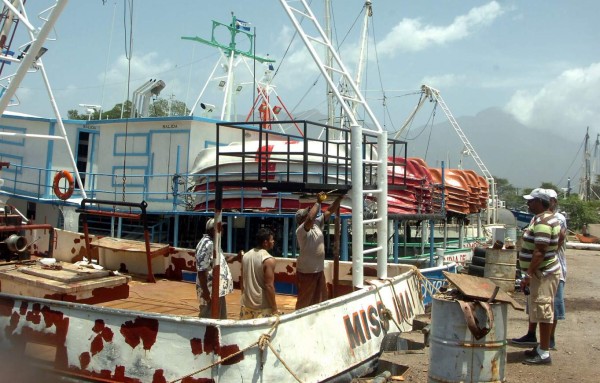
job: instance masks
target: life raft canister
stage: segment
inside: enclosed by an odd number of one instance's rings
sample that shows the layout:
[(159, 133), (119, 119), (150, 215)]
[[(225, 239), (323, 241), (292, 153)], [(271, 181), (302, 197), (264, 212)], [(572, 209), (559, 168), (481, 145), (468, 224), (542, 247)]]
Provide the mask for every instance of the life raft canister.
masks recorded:
[[(72, 175), (69, 171), (65, 170), (60, 170), (62, 171), (57, 172), (54, 178), (53, 185), (53, 191), (56, 196), (61, 200), (65, 200), (69, 199), (72, 195), (74, 191), (74, 179)], [(59, 184), (62, 179), (66, 179), (68, 183), (68, 187), (66, 191), (61, 190)]]

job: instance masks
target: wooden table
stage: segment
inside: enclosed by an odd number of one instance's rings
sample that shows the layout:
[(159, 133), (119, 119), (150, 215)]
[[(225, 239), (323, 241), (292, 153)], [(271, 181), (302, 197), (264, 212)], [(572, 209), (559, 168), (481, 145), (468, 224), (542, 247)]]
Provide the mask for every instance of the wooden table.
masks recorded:
[(165, 255), (169, 253), (170, 247), (168, 244), (153, 243), (149, 243), (149, 252), (145, 242), (134, 240), (110, 237), (103, 237), (101, 238), (97, 238), (90, 242), (90, 246), (115, 251), (119, 251), (135, 253), (141, 253), (146, 254), (147, 264), (147, 278), (149, 282), (155, 282), (154, 276), (152, 270), (151, 260), (156, 257)]
[(108, 301), (128, 298), (129, 292), (128, 283), (132, 278), (124, 275), (114, 275), (108, 270), (97, 270), (66, 263), (59, 262), (60, 269), (46, 269), (38, 264), (25, 266), (17, 265), (0, 266), (0, 291), (5, 293), (65, 301), (94, 304)]

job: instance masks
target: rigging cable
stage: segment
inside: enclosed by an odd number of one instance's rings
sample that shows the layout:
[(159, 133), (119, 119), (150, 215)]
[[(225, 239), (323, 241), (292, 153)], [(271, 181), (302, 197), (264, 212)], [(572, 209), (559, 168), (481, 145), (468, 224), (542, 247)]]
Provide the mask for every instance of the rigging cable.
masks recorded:
[[(283, 64), (284, 60), (289, 52), (293, 43), (298, 33), (296, 29), (281, 59), (280, 60), (276, 70), (272, 77), (272, 80), (274, 80)], [(300, 22), (301, 25), (303, 23), (304, 17), (301, 17)], [(309, 2), (309, 7), (312, 3), (312, 0), (310, 1)]]
[[(125, 55), (128, 61), (127, 101), (129, 101), (130, 92), (131, 76), (132, 45), (133, 39), (133, 4), (134, 0), (124, 0), (124, 11), (123, 16), (125, 44)], [(125, 202), (125, 198), (126, 172), (127, 149), (128, 133), (128, 124), (130, 116), (125, 116), (125, 128), (124, 151), (123, 162), (122, 185), (122, 201)], [(129, 37), (127, 37), (127, 6), (129, 3)], [(125, 104), (124, 102), (121, 112), (123, 114), (125, 108)], [(129, 47), (126, 45), (129, 44)]]
[[(376, 66), (380, 85), (380, 89), (382, 93), (382, 104), (384, 111), (383, 115), (384, 117), (383, 129), (386, 130), (386, 121), (387, 121), (386, 117), (389, 117), (390, 124), (394, 132), (396, 130), (393, 121), (392, 117), (387, 106), (387, 97), (386, 92), (384, 88), (380, 63), (378, 55), (377, 45), (378, 44), (374, 43), (374, 48), (376, 60)], [(371, 25), (373, 41), (377, 41), (376, 37), (375, 28), (375, 23), (373, 18)]]
[(427, 142), (424, 158), (423, 158), (426, 162), (429, 146), (431, 141), (431, 137), (433, 130), (434, 123), (436, 112), (437, 106), (438, 104), (437, 101), (432, 112), (431, 117), (431, 121), (430, 130)]
[[(363, 14), (367, 10), (366, 5), (364, 5), (359, 12), (344, 36), (337, 46), (337, 50), (339, 53), (343, 44), (344, 44), (350, 33), (355, 27), (358, 21)], [(347, 84), (343, 84), (339, 83), (338, 88), (342, 94), (347, 92), (348, 87)], [(344, 113), (343, 107), (340, 104), (340, 115), (341, 117)], [(334, 22), (334, 30), (337, 32), (337, 28), (335, 28), (335, 20)], [(337, 33), (336, 34), (336, 41), (340, 41), (337, 38)], [(363, 115), (362, 121), (364, 121), (364, 114)], [(336, 13), (331, 12), (333, 16)], [(358, 120), (357, 116), (354, 117)], [(363, 113), (365, 113), (364, 108)]]
[[(394, 132), (393, 139), (400, 139), (407, 127), (409, 132), (411, 127), (414, 121), (414, 117), (421, 107), (424, 102), (423, 97), (423, 91), (418, 91), (414, 92), (407, 93), (399, 96), (394, 96), (390, 97), (386, 96), (386, 107), (387, 105), (387, 99), (397, 98), (415, 95), (419, 93), (420, 97), (417, 104), (411, 113), (406, 119), (402, 125), (399, 129), (394, 129), (393, 134)], [(390, 108), (385, 108), (385, 112), (392, 121), (392, 117), (390, 113)]]
[[(563, 181), (565, 177), (570, 170), (578, 156), (580, 155), (581, 151), (585, 144), (585, 139), (584, 139), (581, 144), (581, 145), (573, 160), (569, 166), (567, 170), (560, 179), (557, 184), (558, 185), (560, 185)], [(576, 177), (577, 175), (581, 169), (579, 169), (575, 175)]]
[[(359, 19), (363, 12), (366, 8), (364, 4), (360, 11), (357, 15), (341, 42), (339, 43), (337, 48), (339, 53), (340, 48), (348, 37), (350, 33), (354, 28)], [(337, 33), (337, 29), (335, 27), (335, 21), (334, 23), (334, 29)], [(332, 11), (332, 15), (335, 15), (334, 11), (333, 13)]]
[[(432, 112), (430, 115), (428, 120), (421, 131), (415, 136), (411, 138), (406, 138), (407, 141), (417, 139), (427, 128), (430, 124), (431, 127), (425, 152), (423, 159), (426, 160), (429, 147), (429, 144), (431, 140), (431, 134), (433, 130), (433, 125), (435, 118), (437, 103), (436, 103)], [(412, 121), (409, 123), (412, 124)]]
[[(299, 32), (295, 31), (281, 59), (279, 60), (279, 64), (272, 77), (273, 81), (277, 75), (282, 67), (285, 60), (298, 33)], [(314, 87), (318, 84), (322, 74), (319, 73), (309, 87), (305, 93), (301, 98), (291, 110), (292, 115), (293, 114)], [(363, 6), (346, 34), (342, 40), (337, 46), (338, 52), (348, 36), (350, 32), (354, 27), (362, 13), (362, 11), (367, 7)], [(333, 29), (337, 37), (337, 29), (335, 26), (335, 19), (333, 23), (334, 25)], [(331, 12), (333, 18), (335, 18), (335, 13)], [(301, 17), (300, 24), (304, 19), (304, 17)], [(309, 3), (309, 7), (312, 3), (312, 0)], [(336, 36), (336, 41), (340, 41), (339, 40)]]
[(113, 16), (111, 26), (111, 31), (109, 40), (108, 49), (103, 80), (102, 91), (99, 114), (98, 119), (102, 121), (102, 116), (104, 101), (108, 69), (111, 49), (113, 39), (114, 29), (116, 17), (116, 11), (117, 7), (115, 1), (113, 8)]
[[(421, 134), (426, 130), (428, 125), (431, 123), (431, 126), (433, 126), (433, 121), (435, 116), (437, 105), (437, 103), (436, 103), (429, 117), (428, 121), (424, 124), (423, 129), (419, 132), (413, 137), (406, 137), (405, 140), (410, 141), (415, 140), (420, 137)], [(412, 120), (411, 123), (412, 125)]]
[[(252, 74), (253, 84), (252, 103), (254, 103), (254, 100), (257, 100), (257, 91), (256, 70), (256, 27), (254, 27), (253, 30), (253, 72)], [(253, 105), (252, 110), (252, 119), (255, 120), (256, 110), (256, 109)]]

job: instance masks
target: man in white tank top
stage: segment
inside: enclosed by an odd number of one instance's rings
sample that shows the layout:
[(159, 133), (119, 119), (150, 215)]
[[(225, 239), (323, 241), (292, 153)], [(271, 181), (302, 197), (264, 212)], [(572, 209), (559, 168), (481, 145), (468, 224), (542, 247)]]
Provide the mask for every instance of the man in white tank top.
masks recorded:
[(248, 319), (266, 317), (279, 314), (275, 296), (274, 278), (276, 261), (269, 253), (268, 251), (273, 249), (275, 243), (272, 230), (262, 228), (258, 230), (256, 237), (256, 247), (245, 253), (242, 258), (241, 275), (241, 291), (242, 289), (241, 302), (240, 319)]
[(326, 200), (327, 194), (322, 192), (317, 195), (317, 201), (311, 208), (298, 210), (296, 214), (296, 219), (298, 226), (296, 230), (296, 236), (299, 247), (299, 255), (297, 261), (296, 271), (298, 291), (298, 296), (296, 304), (296, 309), (298, 309), (322, 302), (327, 300), (327, 292), (324, 271), (325, 247), (323, 229), (324, 224), (329, 221), (331, 214), (335, 212), (339, 214), (339, 208), (343, 195), (337, 197), (325, 212), (321, 215), (317, 217), (317, 213), (321, 211), (320, 203)]

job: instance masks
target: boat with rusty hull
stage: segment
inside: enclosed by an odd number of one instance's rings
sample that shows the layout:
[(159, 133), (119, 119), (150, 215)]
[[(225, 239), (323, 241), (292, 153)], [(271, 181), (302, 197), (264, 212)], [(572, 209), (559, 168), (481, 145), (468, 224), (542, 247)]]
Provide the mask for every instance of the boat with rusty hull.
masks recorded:
[[(275, 279), (278, 305), (283, 312), (282, 316), (250, 320), (236, 320), (239, 311), (240, 261), (236, 260), (230, 264), (235, 290), (228, 298), (228, 320), (197, 318), (195, 285), (184, 281), (195, 281), (194, 250), (167, 246), (167, 252), (158, 243), (149, 248), (160, 252), (159, 257), (149, 257), (142, 242), (105, 237), (114, 242), (109, 246), (95, 236), (42, 227), (23, 225), (22, 231), (28, 242), (35, 235), (37, 251), (52, 255), (61, 268), (45, 268), (27, 261), (0, 264), (0, 350), (29, 363), (31, 358), (44, 371), (96, 381), (169, 382), (295, 381), (307, 382), (336, 381), (345, 382), (369, 372), (374, 368), (386, 336), (411, 330), (413, 319), (424, 312), (432, 292), (443, 280), (442, 271), (456, 271), (454, 263), (419, 270), (416, 266), (393, 264), (386, 265), (387, 278), (379, 278), (378, 264), (365, 262), (362, 267), (365, 284), (358, 290), (353, 286), (353, 262), (326, 260), (324, 272), (330, 299), (322, 303), (294, 311), (295, 296), (296, 260), (292, 258), (276, 258)], [(99, 270), (94, 278), (87, 269), (77, 265), (84, 256), (110, 268), (120, 266), (137, 276), (135, 281), (124, 273)], [(148, 258), (155, 274), (170, 279), (154, 281), (154, 276), (147, 275), (146, 282), (138, 276), (148, 272)], [(176, 302), (187, 299), (192, 299), (183, 312)], [(70, 271), (71, 278), (61, 276)], [(179, 295), (187, 290), (188, 296)]]
[(206, 382), (263, 381), (267, 382), (300, 381), (305, 382), (346, 381), (371, 371), (381, 350), (380, 345), (387, 334), (411, 330), (413, 317), (424, 312), (418, 270), (409, 266), (391, 265), (396, 275), (386, 280), (373, 279), (362, 289), (342, 295), (319, 304), (275, 317), (247, 320), (232, 320), (202, 319), (192, 316), (168, 315), (23, 296), (0, 293), (0, 348), (14, 355), (41, 350), (52, 355), (45, 367), (63, 375), (71, 375), (101, 381), (163, 382), (167, 381)]
[[(17, 179), (35, 173), (30, 183), (31, 199), (45, 198), (61, 208), (65, 222), (76, 228), (80, 218), (76, 210), (80, 197), (87, 200), (86, 189), (96, 205), (101, 200), (118, 199), (121, 188), (124, 200), (137, 199), (130, 191), (135, 188), (151, 200), (156, 213), (165, 204), (171, 210), (187, 210), (189, 200), (183, 207), (178, 204), (179, 186), (190, 186), (178, 183), (190, 163), (189, 142), (201, 143), (213, 140), (217, 157), (214, 210), (204, 212), (214, 216), (217, 229), (214, 246), (220, 249), (223, 212), (223, 191), (228, 187), (262, 188), (271, 192), (313, 194), (322, 191), (348, 193), (352, 204), (352, 264), (335, 260), (326, 262), (326, 277), (332, 298), (322, 303), (274, 317), (251, 320), (217, 319), (199, 319), (196, 310), (190, 315), (141, 311), (144, 301), (136, 308), (112, 308), (107, 286), (83, 288), (84, 283), (72, 279), (60, 282), (70, 289), (59, 294), (44, 289), (53, 282), (15, 280), (12, 293), (8, 291), (11, 284), (3, 280), (0, 284), (0, 348), (25, 361), (25, 355), (45, 356), (45, 367), (62, 375), (72, 375), (95, 381), (162, 382), (236, 382), (241, 381), (288, 382), (348, 381), (369, 371), (377, 359), (386, 334), (411, 330), (414, 316), (424, 312), (422, 274), (439, 271), (452, 264), (419, 271), (415, 266), (387, 263), (387, 240), (382, 240), (374, 250), (363, 247), (364, 228), (375, 228), (380, 238), (388, 239), (388, 189), (401, 199), (405, 185), (388, 184), (386, 158), (406, 152), (401, 141), (389, 139), (326, 36), (320, 40), (335, 58), (333, 71), (326, 70), (289, 3), (282, 0), (283, 6), (323, 74), (331, 84), (344, 83), (354, 92), (350, 100), (365, 113), (350, 107), (348, 95), (341, 95), (335, 86), (333, 90), (351, 129), (339, 128), (343, 136), (341, 145), (352, 159), (345, 167), (353, 173), (342, 177), (326, 177), (315, 183), (303, 166), (302, 182), (290, 182), (293, 167), (284, 166), (286, 183), (273, 180), (269, 160), (275, 153), (264, 149), (272, 142), (271, 123), (263, 121), (258, 129), (247, 129), (248, 123), (235, 124), (219, 123), (207, 134), (201, 127), (215, 123), (193, 117), (171, 119), (172, 123), (151, 119), (118, 121), (128, 128), (116, 139), (99, 137), (111, 133), (104, 120), (81, 134), (75, 126), (70, 132), (88, 140), (86, 148), (114, 155), (99, 156), (108, 169), (102, 182), (88, 174), (83, 182), (72, 154), (54, 151), (25, 139), (27, 153), (52, 160), (53, 170), (73, 168), (77, 181), (68, 190), (81, 186), (75, 198), (65, 193), (57, 200), (51, 192), (52, 173), (15, 172), (11, 190), (16, 194)], [(46, 243), (54, 258), (68, 263), (84, 257), (112, 270), (122, 270), (109, 276), (117, 278), (127, 270), (131, 273), (147, 274), (148, 284), (154, 286), (154, 275), (163, 275), (177, 279), (195, 273), (194, 250), (149, 242), (148, 228), (144, 223), (144, 241), (107, 237), (91, 238), (84, 223), (84, 233), (47, 230), (30, 234), (32, 246), (40, 255)], [(221, 144), (233, 142), (235, 137), (242, 143), (258, 140), (257, 153), (242, 152), (233, 155), (245, 159), (242, 180), (232, 180), (219, 173), (219, 165), (229, 155)], [(277, 258), (275, 282), (288, 287), (295, 282), (295, 258)], [(31, 45), (31, 51), (39, 50), (66, 2), (58, 0), (58, 4)], [(154, 194), (159, 169), (146, 172), (150, 163), (165, 165), (175, 164), (176, 178), (171, 167), (164, 175), (174, 184)], [(37, 121), (27, 118), (15, 120), (8, 135), (20, 134)], [(365, 220), (363, 202), (368, 197), (379, 202), (379, 208)], [(328, 149), (315, 153), (302, 152), (304, 159), (320, 155), (325, 166), (332, 156)], [(13, 80), (0, 101), (8, 101), (20, 83)], [(26, 55), (19, 69), (22, 74), (33, 64), (34, 55)], [(132, 214), (100, 210), (118, 222)], [(134, 282), (127, 281), (111, 289), (122, 288), (130, 298)], [(69, 139), (59, 115), (55, 121), (66, 143)], [(363, 255), (377, 253), (377, 264), (363, 263)], [(239, 262), (231, 265), (234, 281), (240, 283)], [(131, 157), (127, 173), (120, 157), (129, 153)], [(237, 136), (223, 137), (223, 127), (237, 131)], [(302, 141), (310, 148), (311, 135), (294, 138)], [(301, 15), (313, 13), (303, 0)], [(22, 294), (21, 287), (32, 285), (39, 287)], [(288, 162), (292, 156), (289, 143), (284, 150)], [(122, 186), (114, 179), (121, 169), (123, 174)], [(137, 137), (136, 145), (126, 139), (128, 133)], [(315, 30), (322, 31), (314, 16), (307, 21), (315, 23)], [(212, 270), (217, 286), (219, 265)], [(438, 213), (420, 219), (443, 218)], [(54, 241), (38, 239), (56, 234)], [(166, 136), (173, 146), (165, 148)], [(91, 160), (84, 167), (93, 171)], [(43, 131), (49, 123), (39, 122)], [(377, 157), (366, 157), (377, 150)], [(152, 295), (147, 301), (158, 301)]]

